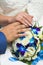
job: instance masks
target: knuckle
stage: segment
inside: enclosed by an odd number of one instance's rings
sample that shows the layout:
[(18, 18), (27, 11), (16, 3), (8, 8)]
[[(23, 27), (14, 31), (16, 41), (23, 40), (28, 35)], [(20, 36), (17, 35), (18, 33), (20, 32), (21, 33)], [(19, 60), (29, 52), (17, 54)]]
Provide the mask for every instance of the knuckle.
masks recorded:
[(21, 29), (21, 33), (23, 30), (24, 29)]
[(23, 30), (24, 29), (20, 29), (19, 32), (22, 32)]
[(21, 29), (22, 28), (25, 26), (21, 25)]

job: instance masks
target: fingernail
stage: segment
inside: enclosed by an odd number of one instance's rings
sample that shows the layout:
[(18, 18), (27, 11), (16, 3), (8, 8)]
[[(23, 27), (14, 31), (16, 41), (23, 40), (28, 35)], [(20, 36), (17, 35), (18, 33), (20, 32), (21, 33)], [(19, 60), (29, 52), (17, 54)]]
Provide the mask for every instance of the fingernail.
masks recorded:
[(31, 26), (33, 25), (29, 23), (29, 26)]
[(27, 24), (24, 25), (29, 26)]

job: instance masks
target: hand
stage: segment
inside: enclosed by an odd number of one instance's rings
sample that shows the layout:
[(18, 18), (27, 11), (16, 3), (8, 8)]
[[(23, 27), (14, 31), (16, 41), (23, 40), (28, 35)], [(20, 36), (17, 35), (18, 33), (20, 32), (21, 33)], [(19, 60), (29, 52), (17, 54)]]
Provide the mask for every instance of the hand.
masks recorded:
[(25, 25), (26, 26), (31, 26), (32, 24), (32, 22), (33, 16), (30, 15), (25, 12), (20, 12), (22, 13), (17, 14), (15, 18), (15, 20)]
[(20, 12), (22, 13), (18, 13), (15, 17), (13, 16), (9, 18), (9, 23), (12, 23), (16, 21), (23, 24), (23, 25), (27, 26), (27, 27), (32, 25), (32, 22), (33, 16), (30, 15), (25, 12)]
[(0, 15), (0, 25), (3, 26), (13, 23), (16, 21), (25, 25), (26, 26), (28, 26), (32, 24), (32, 22), (33, 16), (29, 15), (25, 12), (22, 12), (20, 13), (15, 16), (6, 16)]
[(4, 33), (9, 43), (10, 42), (14, 40), (19, 37), (27, 35), (24, 33), (23, 34), (20, 32), (24, 32), (30, 29), (26, 28), (25, 29), (25, 25), (21, 25), (19, 22), (15, 22), (15, 23), (10, 24), (2, 28), (4, 29), (0, 30)]

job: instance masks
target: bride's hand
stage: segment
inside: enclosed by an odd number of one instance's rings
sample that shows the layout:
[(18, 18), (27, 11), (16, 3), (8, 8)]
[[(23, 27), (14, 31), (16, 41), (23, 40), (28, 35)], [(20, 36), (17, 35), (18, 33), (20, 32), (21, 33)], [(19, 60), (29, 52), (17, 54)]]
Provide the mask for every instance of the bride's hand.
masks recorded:
[(33, 16), (30, 15), (25, 12), (22, 12), (18, 13), (14, 18), (14, 16), (9, 19), (9, 23), (12, 23), (16, 21), (26, 26), (27, 26), (27, 27), (32, 25)]

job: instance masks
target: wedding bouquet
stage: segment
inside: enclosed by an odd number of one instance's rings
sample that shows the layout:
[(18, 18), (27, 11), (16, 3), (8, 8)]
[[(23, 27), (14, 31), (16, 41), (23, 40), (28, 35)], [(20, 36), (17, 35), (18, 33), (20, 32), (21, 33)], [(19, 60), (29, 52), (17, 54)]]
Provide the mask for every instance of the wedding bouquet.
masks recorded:
[[(30, 65), (31, 61), (35, 60), (38, 56), (39, 53), (41, 49), (41, 45), (43, 42), (43, 27), (35, 26), (29, 26), (30, 30), (31, 31), (28, 31), (24, 32), (28, 35), (26, 36), (24, 36), (19, 38), (13, 42), (12, 48), (12, 52), (15, 58), (23, 62), (28, 63), (29, 63)], [(23, 31), (22, 33), (24, 33)]]

